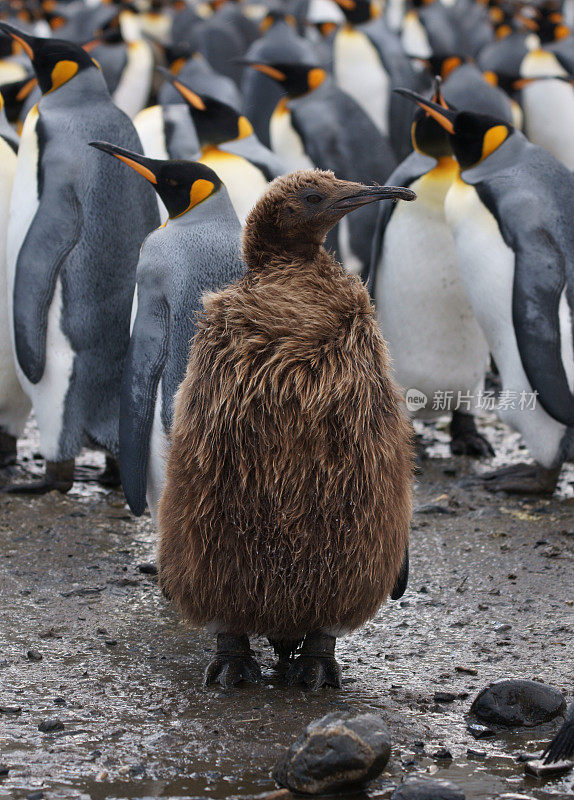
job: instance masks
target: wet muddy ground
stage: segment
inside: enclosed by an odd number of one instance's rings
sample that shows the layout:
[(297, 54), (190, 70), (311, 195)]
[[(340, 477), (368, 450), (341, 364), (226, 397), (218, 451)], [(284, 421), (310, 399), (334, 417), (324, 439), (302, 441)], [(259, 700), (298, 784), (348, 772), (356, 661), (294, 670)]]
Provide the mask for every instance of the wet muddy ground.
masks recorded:
[[(375, 620), (337, 645), (345, 682), (344, 688), (309, 694), (274, 683), (227, 692), (202, 687), (202, 674), (214, 644), (209, 636), (186, 628), (158, 591), (156, 577), (141, 572), (138, 565), (154, 560), (154, 531), (149, 517), (133, 518), (120, 495), (83, 482), (65, 497), (53, 493), (41, 498), (0, 496), (0, 706), (13, 709), (0, 713), (0, 763), (10, 770), (0, 781), (0, 798), (21, 799), (43, 788), (45, 798), (247, 798), (275, 790), (269, 773), (276, 759), (311, 720), (338, 709), (375, 711), (389, 724), (394, 750), (386, 772), (370, 787), (370, 796), (385, 798), (407, 773), (425, 773), (454, 780), (471, 799), (496, 798), (511, 791), (535, 798), (571, 798), (574, 774), (542, 781), (526, 776), (516, 754), (542, 748), (561, 721), (477, 742), (466, 729), (465, 714), (478, 690), (493, 680), (508, 677), (535, 678), (558, 687), (570, 699), (574, 694), (574, 467), (565, 469), (559, 492), (550, 500), (510, 498), (462, 485), (471, 472), (521, 459), (518, 438), (488, 419), (482, 427), (498, 449), (497, 459), (485, 465), (449, 456), (446, 433), (439, 428), (424, 428), (431, 454), (417, 480), (409, 590), (400, 602), (385, 605)], [(39, 472), (40, 462), (33, 460), (34, 434), (21, 447), (25, 470)], [(270, 678), (273, 657), (264, 640), (256, 640), (253, 647)], [(56, 717), (64, 724), (63, 730), (41, 733), (38, 724)], [(454, 693), (453, 702), (436, 702), (436, 692)], [(432, 757), (442, 747), (451, 751), (452, 761)], [(87, 453), (83, 464), (104, 463), (100, 456)], [(20, 467), (0, 482), (24, 477)]]

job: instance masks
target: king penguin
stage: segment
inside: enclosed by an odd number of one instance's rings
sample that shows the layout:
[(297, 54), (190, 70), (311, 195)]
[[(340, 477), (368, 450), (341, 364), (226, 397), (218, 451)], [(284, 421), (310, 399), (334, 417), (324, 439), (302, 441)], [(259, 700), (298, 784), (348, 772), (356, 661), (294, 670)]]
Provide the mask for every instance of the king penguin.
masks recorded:
[[(333, 80), (324, 69), (316, 64), (302, 64), (282, 63), (265, 64), (258, 62), (251, 64), (253, 68), (271, 77), (281, 85), (286, 93), (279, 102), (271, 118), (270, 129), (272, 148), (286, 165), (287, 170), (308, 169), (313, 166), (332, 171), (343, 179), (351, 180), (384, 182), (396, 165), (396, 159), (388, 138), (384, 137), (356, 101), (336, 86)], [(337, 238), (328, 238), (328, 245), (333, 246), (349, 271), (361, 274), (370, 264), (371, 247), (378, 209), (367, 204), (348, 219), (344, 218), (333, 232)]]
[(31, 59), (43, 97), (27, 116), (20, 146), (11, 203), (8, 242), (9, 297), (12, 308), (15, 349), (20, 380), (33, 405), (40, 436), (40, 449), (47, 462), (45, 481), (11, 490), (41, 493), (55, 488), (67, 492), (72, 486), (74, 460), (84, 445), (101, 448), (111, 454), (117, 453), (121, 372), (129, 340), (130, 314), (139, 249), (147, 233), (158, 224), (157, 204), (151, 187), (141, 187), (136, 175), (125, 175), (117, 162), (101, 163), (101, 157), (86, 145), (94, 138), (112, 138), (137, 151), (141, 146), (131, 121), (112, 102), (100, 70), (82, 48), (65, 40), (33, 38), (2, 22), (0, 28), (18, 41)]
[(453, 233), (460, 273), (472, 308), (488, 342), (501, 377), (502, 389), (497, 411), (502, 420), (521, 433), (536, 465), (518, 464), (483, 476), (485, 488), (520, 493), (546, 493), (554, 491), (563, 462), (574, 456), (574, 356), (573, 333), (574, 287), (574, 232), (571, 222), (574, 212), (574, 177), (561, 163), (545, 150), (530, 143), (523, 134), (502, 120), (470, 112), (456, 112), (405, 91), (443, 126), (449, 136), (460, 171), (445, 198), (445, 215)]
[(142, 247), (138, 264), (136, 312), (123, 377), (120, 411), (120, 467), (123, 489), (133, 514), (142, 515), (147, 501), (154, 520), (165, 481), (165, 470), (176, 390), (185, 376), (190, 344), (196, 331), (196, 313), (201, 309), (201, 297), (206, 292), (218, 290), (240, 278), (244, 272), (240, 252), (241, 228), (225, 187), (212, 169), (195, 162), (153, 160), (104, 142), (93, 142), (92, 146), (114, 155), (148, 180), (160, 196), (169, 214), (166, 224), (149, 234)]
[[(386, 201), (381, 205), (373, 249), (371, 288), (384, 338), (388, 342), (397, 382), (407, 390), (407, 406), (417, 418), (432, 419), (446, 412), (433, 402), (437, 392), (449, 392), (452, 399), (451, 450), (456, 455), (493, 456), (492, 448), (476, 429), (471, 411), (460, 399), (482, 391), (489, 358), (488, 344), (476, 320), (459, 275), (454, 240), (444, 214), (445, 197), (457, 174), (457, 166), (447, 134), (435, 120), (422, 110), (418, 110), (413, 123), (412, 136), (414, 151), (389, 177), (390, 184), (408, 186), (417, 193), (417, 203), (396, 203)], [(409, 390), (415, 390), (427, 399), (416, 407), (409, 404)], [(433, 100), (446, 107), (437, 81)]]
[(8, 298), (6, 252), (6, 242), (10, 201), (17, 160), (17, 139), (6, 118), (3, 98), (0, 93), (0, 468), (16, 463), (17, 439), (21, 435), (31, 407), (30, 401), (20, 386), (14, 361)]
[[(286, 171), (283, 161), (259, 141), (249, 120), (230, 106), (214, 97), (204, 93), (200, 95), (166, 70), (160, 70), (186, 101), (198, 138), (201, 152), (197, 160), (213, 169), (226, 186), (237, 214), (242, 224), (256, 201), (267, 187), (268, 182)], [(183, 157), (174, 153), (174, 157)]]

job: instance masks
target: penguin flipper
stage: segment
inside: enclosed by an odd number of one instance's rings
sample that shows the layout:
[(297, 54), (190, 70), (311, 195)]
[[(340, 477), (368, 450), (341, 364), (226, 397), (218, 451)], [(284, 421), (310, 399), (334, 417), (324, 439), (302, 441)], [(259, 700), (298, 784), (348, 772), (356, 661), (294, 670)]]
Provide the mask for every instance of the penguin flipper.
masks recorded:
[(409, 550), (407, 546), (400, 570), (391, 593), (391, 600), (399, 600), (404, 594), (407, 588), (409, 572)]
[(147, 477), (151, 431), (153, 423), (159, 383), (165, 364), (168, 351), (170, 308), (162, 289), (145, 275), (139, 278), (138, 293), (138, 307), (124, 368), (120, 404), (119, 443), (120, 447), (119, 462), (123, 489), (130, 508), (137, 517), (144, 513), (146, 503)]
[(512, 308), (513, 321), (519, 352), (524, 369), (533, 390), (537, 391), (541, 405), (556, 420), (567, 426), (574, 426), (574, 396), (570, 389), (561, 353), (561, 336), (559, 320), (559, 305), (562, 293), (566, 285), (566, 262), (571, 256), (561, 248), (560, 243), (547, 227), (537, 226), (519, 240), (516, 255)]
[(15, 348), (18, 362), (27, 379), (34, 384), (40, 381), (45, 370), (48, 316), (60, 269), (79, 240), (82, 227), (82, 209), (74, 188), (70, 185), (51, 188), (48, 184), (42, 192), (38, 209), (31, 223), (17, 258), (14, 291), (14, 316)]

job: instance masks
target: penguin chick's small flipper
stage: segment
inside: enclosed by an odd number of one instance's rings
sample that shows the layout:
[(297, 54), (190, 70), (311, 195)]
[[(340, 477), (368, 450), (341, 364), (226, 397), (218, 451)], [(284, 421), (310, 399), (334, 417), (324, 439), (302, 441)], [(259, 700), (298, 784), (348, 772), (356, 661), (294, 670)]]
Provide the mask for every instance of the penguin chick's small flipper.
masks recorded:
[(302, 647), (301, 654), (293, 661), (288, 670), (285, 679), (288, 685), (302, 684), (310, 691), (316, 691), (324, 686), (342, 687), (341, 669), (334, 656), (336, 637), (320, 632), (315, 632), (306, 636)]
[(150, 437), (152, 428), (158, 387), (167, 357), (168, 349), (170, 309), (164, 292), (153, 274), (142, 271), (138, 276), (138, 308), (126, 359), (122, 381), (119, 432), (121, 482), (129, 506), (136, 516), (143, 514), (146, 504), (147, 470), (149, 458)]
[(542, 759), (544, 764), (554, 763), (571, 758), (574, 754), (574, 701), (568, 709), (564, 722), (542, 755)]
[(486, 490), (493, 492), (505, 491), (511, 494), (534, 495), (551, 495), (556, 487), (560, 473), (561, 467), (547, 469), (538, 464), (532, 464), (520, 463), (483, 474), (479, 477), (477, 482), (483, 485)]
[(452, 455), (464, 455), (479, 458), (486, 458), (496, 455), (488, 440), (478, 432), (473, 415), (453, 411), (450, 426), (451, 439), (450, 446)]
[(409, 551), (407, 547), (401, 567), (390, 596), (392, 600), (398, 600), (403, 596), (407, 588), (409, 572)]
[(81, 206), (72, 186), (51, 186), (47, 181), (41, 193), (38, 209), (31, 223), (17, 258), (14, 291), (14, 323), (16, 356), (21, 369), (30, 382), (35, 384), (39, 382), (44, 372), (46, 356), (46, 340), (49, 310), (53, 297), (60, 268), (79, 240), (82, 226)]
[(228, 689), (241, 682), (260, 683), (262, 679), (260, 668), (253, 656), (253, 652), (250, 648), (248, 636), (244, 635), (239, 636), (228, 634), (218, 634), (217, 641), (217, 653), (206, 669), (205, 678), (205, 686), (214, 683), (219, 683), (224, 689)]
[(14, 484), (3, 488), (2, 491), (8, 494), (17, 494), (42, 495), (52, 491), (57, 491), (63, 494), (67, 493), (73, 486), (75, 461), (72, 459), (61, 462), (46, 462), (45, 473), (44, 479), (24, 484)]

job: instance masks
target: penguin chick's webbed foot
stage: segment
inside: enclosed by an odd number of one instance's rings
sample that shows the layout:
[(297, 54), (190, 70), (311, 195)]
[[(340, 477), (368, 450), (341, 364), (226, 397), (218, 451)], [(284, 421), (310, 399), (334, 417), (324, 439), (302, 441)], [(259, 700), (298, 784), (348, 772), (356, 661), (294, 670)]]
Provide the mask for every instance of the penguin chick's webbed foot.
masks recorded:
[(302, 684), (310, 691), (316, 691), (323, 686), (332, 686), (340, 689), (342, 685), (340, 667), (334, 656), (336, 637), (320, 632), (316, 632), (307, 635), (302, 646), (301, 655), (296, 658), (290, 666), (286, 675), (286, 681), (289, 685)]
[(17, 459), (17, 439), (9, 434), (2, 431), (0, 431), (0, 468), (4, 468), (15, 464)]
[(472, 415), (462, 413), (458, 411), (453, 411), (450, 426), (451, 439), (450, 446), (452, 455), (464, 455), (479, 458), (485, 458), (496, 455), (493, 448), (485, 437), (479, 433), (476, 427), (475, 421)]
[(61, 462), (46, 462), (44, 479), (24, 484), (15, 484), (5, 487), (3, 491), (10, 494), (22, 494), (41, 495), (56, 490), (63, 494), (67, 493), (73, 487), (74, 477), (74, 459)]
[(214, 658), (207, 667), (205, 675), (205, 685), (219, 683), (224, 689), (228, 689), (243, 681), (254, 683), (259, 683), (262, 679), (260, 668), (253, 656), (253, 652), (250, 648), (248, 635), (217, 634), (217, 650)]
[(493, 492), (505, 491), (511, 494), (536, 495), (551, 495), (556, 487), (561, 469), (561, 467), (547, 469), (538, 464), (532, 464), (520, 463), (484, 474), (479, 477), (477, 482), (483, 485), (486, 490)]

